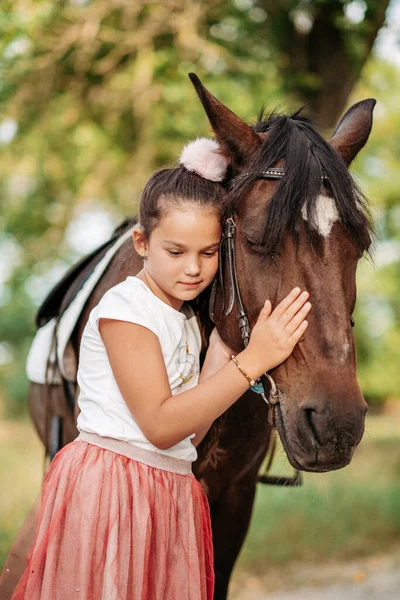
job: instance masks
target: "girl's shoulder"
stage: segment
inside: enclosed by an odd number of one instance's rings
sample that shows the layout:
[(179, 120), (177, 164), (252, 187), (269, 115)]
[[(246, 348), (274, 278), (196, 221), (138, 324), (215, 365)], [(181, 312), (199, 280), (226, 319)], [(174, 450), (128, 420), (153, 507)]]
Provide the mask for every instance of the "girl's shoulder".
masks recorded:
[(142, 325), (150, 329), (160, 337), (165, 328), (173, 328), (180, 331), (184, 326), (186, 320), (193, 320), (194, 314), (190, 307), (185, 307), (181, 312), (175, 309), (156, 296), (143, 281), (135, 277), (129, 276), (126, 280), (114, 286), (107, 291), (93, 310), (91, 314), (93, 325), (98, 329), (99, 319), (106, 318), (126, 321)]
[(179, 323), (194, 315), (194, 313), (189, 305), (184, 304), (181, 311), (177, 310), (155, 295), (147, 285), (142, 280), (132, 276), (128, 276), (126, 280), (115, 286), (109, 291), (114, 290), (116, 295), (128, 295), (135, 306), (140, 304), (153, 313), (155, 311), (160, 317), (169, 321), (175, 321)]
[(127, 303), (133, 307), (138, 304), (143, 305), (144, 302), (147, 306), (147, 302), (151, 301), (151, 298), (148, 298), (145, 288), (140, 280), (134, 277), (127, 277), (125, 280), (115, 285), (105, 292), (103, 296), (100, 300), (97, 306), (113, 303), (116, 305)]
[(111, 288), (106, 292), (92, 311), (91, 318), (93, 325), (98, 329), (98, 323), (101, 318), (106, 318), (131, 322), (145, 326), (157, 334), (159, 330), (159, 312), (152, 298), (153, 294), (149, 295), (143, 282), (134, 277), (128, 277), (127, 279)]
[(100, 302), (106, 298), (115, 298), (117, 302), (119, 298), (124, 297), (122, 298), (146, 297), (146, 291), (147, 286), (143, 282), (137, 278), (132, 276), (128, 276), (125, 280), (117, 284), (112, 287), (105, 293)]

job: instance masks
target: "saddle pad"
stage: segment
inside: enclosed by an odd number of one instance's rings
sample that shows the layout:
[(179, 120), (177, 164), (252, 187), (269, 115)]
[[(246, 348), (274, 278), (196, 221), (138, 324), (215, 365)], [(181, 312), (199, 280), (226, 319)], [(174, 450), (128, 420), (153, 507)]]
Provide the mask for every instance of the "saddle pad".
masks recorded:
[(100, 262), (108, 250), (125, 231), (128, 227), (133, 227), (137, 222), (136, 218), (130, 218), (124, 220), (114, 231), (109, 239), (90, 253), (79, 260), (70, 267), (62, 278), (58, 281), (45, 298), (40, 306), (36, 316), (36, 327), (40, 328), (50, 321), (52, 317), (58, 317), (65, 311), (73, 300), (76, 294), (90, 275), (98, 262)]
[(74, 299), (59, 319), (54, 317), (37, 331), (29, 352), (26, 365), (26, 373), (29, 381), (42, 384), (49, 383), (61, 383), (61, 380), (54, 366), (57, 361), (62, 375), (68, 381), (76, 381), (76, 366), (71, 369), (71, 354), (67, 347), (74, 328), (89, 297), (113, 257), (121, 246), (132, 234), (135, 225), (129, 229), (111, 246), (102, 259), (95, 267), (93, 272), (76, 295)]

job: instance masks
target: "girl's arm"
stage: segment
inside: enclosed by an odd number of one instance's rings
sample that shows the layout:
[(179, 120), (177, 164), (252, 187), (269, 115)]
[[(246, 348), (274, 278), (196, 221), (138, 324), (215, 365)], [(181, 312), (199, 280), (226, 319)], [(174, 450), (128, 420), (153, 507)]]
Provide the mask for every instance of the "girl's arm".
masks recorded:
[[(233, 350), (224, 343), (220, 337), (215, 327), (210, 336), (209, 344), (199, 378), (199, 383), (203, 382), (216, 373), (221, 369), (228, 364), (231, 359), (232, 354), (234, 354)], [(205, 436), (212, 425), (213, 421), (210, 421), (207, 425), (195, 432), (195, 436), (192, 441), (194, 446), (198, 446)]]
[[(144, 435), (152, 444), (161, 449), (166, 449), (178, 443), (193, 433), (206, 427), (232, 405), (250, 387), (247, 380), (232, 361), (190, 390), (172, 396), (159, 341), (156, 335), (144, 327), (131, 323), (109, 319), (100, 319), (99, 328), (117, 384), (123, 397)], [(282, 362), (289, 356), (306, 329), (307, 323), (304, 319), (312, 306), (306, 302), (308, 295), (297, 288), (271, 312), (271, 303), (267, 301), (253, 329), (249, 345), (237, 357), (244, 370), (254, 379)]]

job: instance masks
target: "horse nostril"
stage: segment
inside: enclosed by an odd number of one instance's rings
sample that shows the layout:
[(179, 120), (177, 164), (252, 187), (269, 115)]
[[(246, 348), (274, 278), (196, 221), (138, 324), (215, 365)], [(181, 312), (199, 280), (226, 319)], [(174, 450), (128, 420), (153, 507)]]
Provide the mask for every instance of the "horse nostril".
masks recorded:
[(321, 441), (314, 423), (313, 418), (315, 414), (315, 409), (311, 408), (306, 408), (305, 411), (306, 415), (306, 419), (313, 436), (318, 445), (322, 445)]

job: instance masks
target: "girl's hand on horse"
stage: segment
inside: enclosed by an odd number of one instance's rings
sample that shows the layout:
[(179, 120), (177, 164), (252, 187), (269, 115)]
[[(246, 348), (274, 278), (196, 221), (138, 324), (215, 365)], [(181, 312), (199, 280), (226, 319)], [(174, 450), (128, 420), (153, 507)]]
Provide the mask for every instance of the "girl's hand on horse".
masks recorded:
[(276, 367), (288, 358), (306, 330), (308, 323), (305, 319), (311, 308), (311, 303), (307, 301), (309, 296), (308, 292), (296, 288), (287, 296), (272, 310), (271, 302), (267, 300), (259, 315), (258, 319), (252, 331), (248, 348), (248, 352), (254, 355), (256, 362), (264, 372)]

